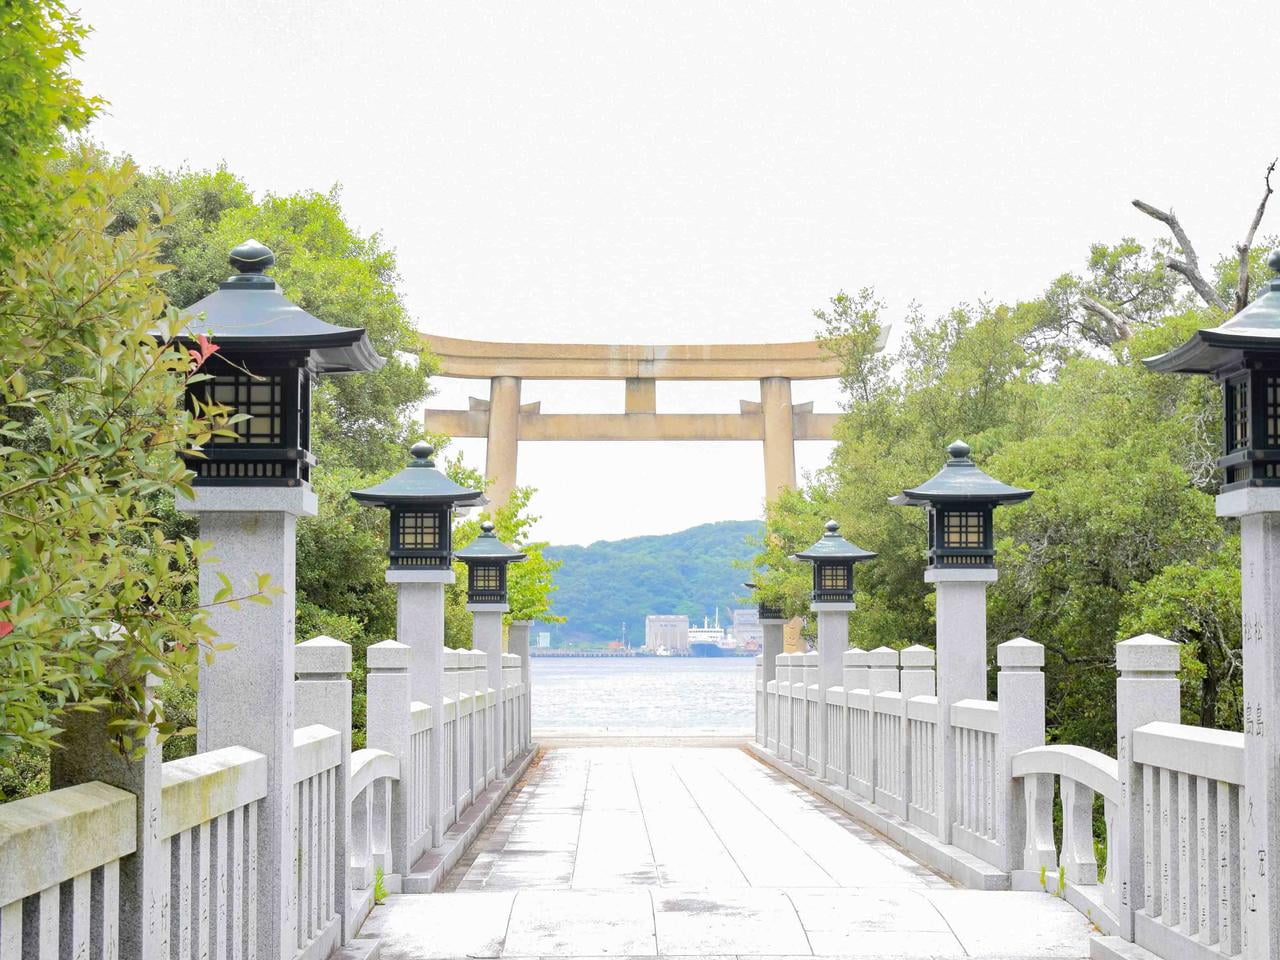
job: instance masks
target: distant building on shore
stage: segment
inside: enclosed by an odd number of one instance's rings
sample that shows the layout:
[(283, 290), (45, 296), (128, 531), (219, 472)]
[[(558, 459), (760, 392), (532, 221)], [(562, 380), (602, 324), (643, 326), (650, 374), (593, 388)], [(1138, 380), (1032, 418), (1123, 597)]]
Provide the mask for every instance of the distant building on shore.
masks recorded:
[(732, 614), (732, 633), (740, 650), (758, 650), (762, 648), (763, 630), (759, 620), (758, 610), (754, 608), (748, 609), (733, 609)]
[(551, 634), (547, 631), (541, 631), (537, 633), (535, 645), (536, 648), (546, 649), (551, 647)]
[(673, 655), (685, 655), (689, 653), (689, 618), (685, 615), (650, 615), (646, 617), (644, 650), (655, 654), (660, 650), (664, 650)]

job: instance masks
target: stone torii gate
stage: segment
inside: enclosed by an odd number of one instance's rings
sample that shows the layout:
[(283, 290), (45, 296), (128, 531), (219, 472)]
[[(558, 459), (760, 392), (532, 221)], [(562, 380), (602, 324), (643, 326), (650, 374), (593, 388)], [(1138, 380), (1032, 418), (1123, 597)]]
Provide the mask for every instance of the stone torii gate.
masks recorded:
[[(831, 439), (838, 414), (814, 413), (812, 403), (792, 404), (792, 380), (833, 379), (840, 375), (840, 362), (815, 341), (762, 344), (695, 345), (617, 345), (484, 342), (426, 334), (422, 338), (440, 361), (439, 376), (490, 380), (490, 399), (470, 398), (468, 410), (427, 409), (426, 426), (430, 431), (456, 437), (487, 438), (486, 474), (490, 482), (488, 495), (495, 504), (505, 503), (516, 483), (518, 442), (523, 441), (573, 440), (582, 441), (649, 440), (703, 441), (754, 440), (762, 442), (767, 498), (776, 497), (784, 488), (796, 486), (794, 441)], [(539, 402), (521, 404), (521, 384), (525, 380), (625, 380), (625, 406), (622, 414), (543, 414)], [(656, 383), (661, 380), (708, 381), (760, 381), (760, 401), (742, 400), (738, 414), (656, 413)], [(887, 328), (876, 347), (883, 349)]]

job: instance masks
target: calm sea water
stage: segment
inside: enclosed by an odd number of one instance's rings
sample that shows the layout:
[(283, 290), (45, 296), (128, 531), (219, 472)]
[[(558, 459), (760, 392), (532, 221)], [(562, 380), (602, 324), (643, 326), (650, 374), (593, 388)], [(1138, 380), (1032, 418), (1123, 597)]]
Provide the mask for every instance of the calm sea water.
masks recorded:
[(748, 735), (754, 730), (754, 663), (752, 658), (656, 658), (582, 659), (533, 658), (531, 665), (533, 730), (551, 733), (690, 734)]

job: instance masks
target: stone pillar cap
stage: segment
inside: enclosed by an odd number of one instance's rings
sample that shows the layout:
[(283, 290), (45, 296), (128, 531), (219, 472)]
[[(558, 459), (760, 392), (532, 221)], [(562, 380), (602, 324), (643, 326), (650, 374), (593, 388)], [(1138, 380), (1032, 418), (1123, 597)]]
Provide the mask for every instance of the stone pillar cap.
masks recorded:
[(819, 653), (810, 651), (802, 654), (803, 662), (806, 666), (811, 665), (817, 666), (819, 662)]
[(861, 649), (856, 648), (845, 651), (843, 655), (843, 663), (847, 666), (865, 666), (869, 664), (870, 652)]
[(1145, 674), (1176, 675), (1180, 665), (1180, 649), (1181, 645), (1152, 634), (1145, 634), (1121, 642), (1116, 645), (1116, 657), (1117, 667), (1122, 674)]
[(898, 665), (898, 652), (886, 646), (882, 646), (873, 650), (868, 653), (868, 665), (875, 667), (890, 667)]
[(914, 644), (900, 651), (900, 662), (903, 668), (930, 668), (934, 666), (935, 660), (935, 652), (930, 648)]
[(445, 669), (457, 669), (459, 666), (459, 651), (453, 648), (446, 647), (443, 651), (443, 656), (442, 661)]
[(1023, 637), (1019, 637), (997, 645), (997, 663), (1002, 668), (1039, 668), (1044, 666), (1044, 649), (1042, 645)]
[(295, 674), (347, 674), (351, 671), (352, 656), (349, 644), (325, 635), (320, 635), (295, 646)]
[(386, 640), (368, 647), (366, 653), (366, 662), (369, 670), (407, 670), (409, 665), (410, 647), (394, 640)]

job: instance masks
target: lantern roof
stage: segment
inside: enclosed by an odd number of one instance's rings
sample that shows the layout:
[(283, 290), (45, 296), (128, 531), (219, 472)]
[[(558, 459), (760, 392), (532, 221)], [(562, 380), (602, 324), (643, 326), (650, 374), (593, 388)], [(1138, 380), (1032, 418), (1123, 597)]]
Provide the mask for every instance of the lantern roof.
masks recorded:
[(385, 360), (376, 353), (364, 329), (338, 326), (318, 319), (284, 297), (275, 281), (263, 272), (276, 261), (273, 252), (263, 244), (250, 238), (230, 252), (229, 262), (239, 272), (219, 284), (219, 289), (182, 311), (186, 325), (184, 335), (193, 339), (203, 333), (223, 348), (267, 353), (304, 350), (308, 352), (318, 371), (325, 374), (364, 372), (380, 369)]
[(825, 525), (825, 533), (818, 541), (805, 551), (796, 553), (792, 559), (811, 561), (837, 561), (858, 562), (876, 558), (876, 554), (851, 543), (839, 534), (839, 525), (835, 520), (829, 520)]
[[(1154, 372), (1211, 373), (1239, 362), (1241, 352), (1254, 350), (1280, 353), (1280, 276), (1271, 278), (1262, 294), (1224, 323), (1216, 327), (1199, 330), (1185, 343), (1161, 355), (1145, 359), (1143, 363)], [(1267, 264), (1275, 273), (1280, 274), (1280, 247), (1271, 253)]]
[(961, 503), (986, 502), (994, 504), (1008, 504), (1020, 502), (1030, 497), (1034, 491), (1010, 486), (995, 479), (977, 467), (970, 457), (971, 447), (958, 439), (948, 447), (949, 458), (940, 471), (927, 481), (914, 489), (905, 490), (900, 495), (890, 498), (890, 503), (899, 506), (923, 506), (933, 503)]
[(353, 498), (364, 504), (389, 507), (394, 506), (444, 504), (470, 506), (482, 499), (482, 492), (465, 488), (453, 481), (436, 467), (433, 458), (434, 446), (419, 440), (410, 450), (412, 458), (408, 466), (386, 480), (363, 490), (350, 492)]
[(493, 523), (487, 520), (481, 523), (481, 532), (471, 543), (455, 552), (455, 557), (465, 562), (484, 561), (517, 562), (527, 559), (525, 554), (505, 544), (496, 537)]

